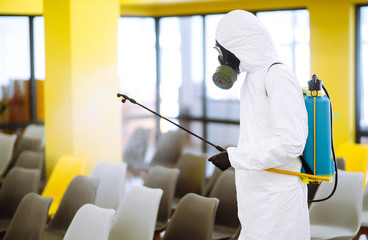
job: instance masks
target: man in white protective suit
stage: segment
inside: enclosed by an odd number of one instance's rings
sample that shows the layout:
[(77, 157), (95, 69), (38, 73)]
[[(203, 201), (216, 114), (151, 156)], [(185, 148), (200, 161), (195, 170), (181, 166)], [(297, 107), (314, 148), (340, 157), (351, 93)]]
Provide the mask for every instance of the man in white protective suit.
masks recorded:
[(306, 142), (308, 131), (307, 113), (300, 85), (290, 68), (278, 58), (271, 36), (256, 16), (251, 13), (241, 10), (235, 10), (225, 15), (217, 25), (216, 34), (216, 47), (219, 52), (219, 60), (221, 65), (213, 76), (214, 83), (221, 88), (226, 89), (230, 88), (236, 79), (238, 72), (247, 72), (240, 94), (240, 133), (237, 147), (230, 147), (225, 151), (213, 156), (209, 160), (223, 171), (231, 166), (235, 169), (238, 207), (238, 214), (242, 227), (239, 239), (244, 240), (310, 240), (310, 232), (306, 184), (302, 183), (300, 177), (266, 171), (266, 169), (273, 168), (296, 172), (300, 172), (301, 163), (298, 157), (302, 154)]

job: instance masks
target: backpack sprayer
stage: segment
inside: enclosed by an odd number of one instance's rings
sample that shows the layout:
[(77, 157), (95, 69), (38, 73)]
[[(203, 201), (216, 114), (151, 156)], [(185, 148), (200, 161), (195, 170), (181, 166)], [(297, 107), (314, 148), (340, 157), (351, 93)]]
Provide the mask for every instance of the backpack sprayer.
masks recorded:
[[(308, 81), (308, 89), (303, 89), (303, 94), (308, 116), (308, 127), (309, 131), (304, 151), (300, 159), (302, 163), (302, 167), (300, 172), (295, 172), (271, 168), (265, 170), (266, 171), (290, 175), (300, 176), (303, 182), (308, 184), (312, 182), (316, 182), (319, 183), (323, 181), (331, 182), (334, 174), (335, 176), (335, 185), (330, 195), (326, 198), (315, 200), (307, 200), (313, 202), (324, 201), (331, 197), (335, 192), (337, 184), (337, 166), (333, 143), (332, 128), (332, 108), (330, 98), (327, 91), (321, 82), (314, 73), (312, 80)], [(139, 103), (126, 95), (118, 93), (116, 97), (123, 97), (122, 101), (124, 104), (127, 100), (134, 104), (136, 104), (157, 116), (171, 123), (181, 129), (198, 138), (208, 144), (216, 148), (216, 149), (221, 152), (226, 150), (221, 147), (216, 145), (203, 138), (163, 116)]]

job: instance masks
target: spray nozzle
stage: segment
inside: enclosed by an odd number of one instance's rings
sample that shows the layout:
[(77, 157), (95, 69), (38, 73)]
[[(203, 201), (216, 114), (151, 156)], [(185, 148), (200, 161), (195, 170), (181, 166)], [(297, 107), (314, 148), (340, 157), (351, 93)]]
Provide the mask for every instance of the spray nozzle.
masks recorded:
[(137, 103), (134, 99), (130, 98), (127, 96), (123, 94), (118, 93), (117, 96), (118, 97), (122, 97), (123, 98), (122, 101), (124, 104), (126, 101), (127, 100), (131, 102), (131, 103), (136, 104)]
[(317, 92), (322, 90), (322, 80), (319, 80), (316, 74), (314, 74), (313, 73), (312, 78), (309, 82), (308, 80), (308, 90), (311, 91), (317, 91)]

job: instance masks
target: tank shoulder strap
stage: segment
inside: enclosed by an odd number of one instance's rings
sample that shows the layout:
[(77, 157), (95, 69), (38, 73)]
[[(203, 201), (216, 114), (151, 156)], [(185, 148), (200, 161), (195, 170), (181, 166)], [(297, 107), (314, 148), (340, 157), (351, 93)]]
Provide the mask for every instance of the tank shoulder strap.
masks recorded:
[[(280, 62), (275, 62), (271, 64), (267, 70), (267, 74), (268, 73), (271, 67), (278, 64), (283, 64)], [(266, 97), (268, 97), (267, 89), (266, 91), (265, 89)]]
[(271, 64), (268, 69), (267, 72), (269, 72), (270, 68), (275, 65), (279, 64), (283, 64), (280, 62), (275, 62)]

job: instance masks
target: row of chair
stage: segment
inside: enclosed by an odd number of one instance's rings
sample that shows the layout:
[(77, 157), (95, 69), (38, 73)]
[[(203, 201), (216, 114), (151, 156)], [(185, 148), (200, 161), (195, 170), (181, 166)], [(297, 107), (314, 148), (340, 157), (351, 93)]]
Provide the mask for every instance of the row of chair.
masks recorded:
[[(46, 180), (46, 175), (44, 153), (44, 146), (45, 142), (44, 133), (44, 127), (40, 125), (30, 124), (25, 129), (19, 137), (17, 134), (9, 134), (0, 132), (0, 152), (2, 153), (0, 156), (0, 185), (4, 179), (11, 169), (15, 166), (19, 166), (27, 168), (36, 168), (40, 169), (41, 176), (40, 174), (41, 179), (40, 190), (42, 190), (45, 184)], [(27, 160), (31, 158), (31, 160)]]
[[(206, 187), (208, 194), (203, 196), (202, 185), (203, 179), (194, 175), (204, 176), (204, 167), (200, 168), (200, 174), (193, 174), (192, 167), (197, 169), (197, 165), (204, 165), (206, 160), (203, 156), (186, 153), (183, 153), (178, 162), (177, 168), (170, 168), (158, 165), (150, 167), (145, 177), (142, 185), (151, 188), (158, 188), (164, 190), (160, 201), (159, 208), (155, 222), (155, 231), (156, 236), (165, 231), (169, 222), (173, 209), (175, 210), (180, 200), (188, 194), (195, 194), (202, 197), (215, 198), (219, 200), (215, 221), (215, 225), (212, 232), (212, 239), (218, 239), (229, 238), (234, 235), (239, 231), (240, 225), (237, 215), (236, 195), (235, 186), (235, 174), (233, 170), (223, 172), (215, 170), (211, 180), (207, 182)], [(100, 181), (96, 198), (96, 205), (100, 207), (109, 208), (113, 208), (119, 200), (125, 193), (121, 193), (122, 187), (122, 182), (126, 180), (122, 177), (126, 172), (126, 163), (99, 162), (93, 169), (90, 176), (98, 178)], [(193, 188), (187, 187), (181, 187), (187, 190), (177, 191), (178, 186), (188, 184), (194, 186)], [(202, 228), (202, 224), (197, 224), (198, 228)], [(101, 201), (97, 202), (100, 195)], [(113, 205), (108, 203), (114, 202)], [(119, 165), (123, 165), (122, 169)]]
[[(227, 171), (223, 173), (216, 168), (208, 180), (206, 178), (207, 156), (203, 154), (196, 154), (183, 152), (185, 134), (182, 130), (170, 131), (161, 135), (158, 140), (152, 159), (146, 161), (146, 154), (149, 138), (149, 129), (137, 128), (130, 139), (127, 146), (124, 151), (124, 161), (128, 166), (128, 173), (135, 174), (143, 178), (143, 185), (151, 187), (157, 187), (165, 190), (164, 191), (158, 215), (156, 229), (156, 236), (165, 231), (171, 213), (176, 211), (176, 207), (181, 199), (188, 194), (196, 194), (205, 197), (217, 198), (219, 202), (216, 215), (214, 228), (212, 230), (212, 235), (210, 239), (230, 239), (238, 234), (240, 230), (240, 225), (237, 214), (237, 209), (235, 183), (235, 175), (234, 171)], [(128, 181), (132, 175), (128, 174)], [(200, 223), (197, 227), (201, 227)]]
[[(156, 219), (158, 215), (163, 190), (159, 188), (151, 188), (143, 186), (134, 186), (123, 196), (117, 210), (109, 208), (102, 208), (94, 204), (99, 179), (78, 175), (72, 179), (64, 195), (56, 214), (46, 223), (49, 208), (53, 198), (42, 196), (34, 192), (29, 193), (24, 196), (18, 206), (4, 234), (4, 239), (35, 239), (102, 240), (128, 239), (145, 240), (153, 239), (155, 228)], [(217, 198), (208, 198), (195, 194), (187, 194), (180, 200), (176, 210), (166, 228), (163, 238), (168, 240), (181, 239), (205, 240), (211, 238), (218, 202)]]

